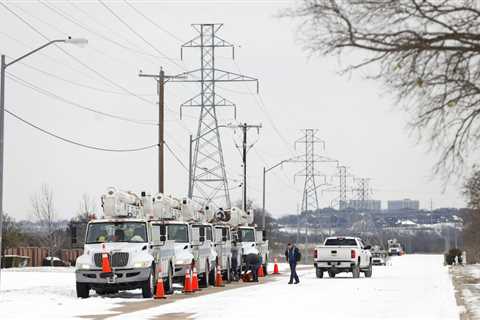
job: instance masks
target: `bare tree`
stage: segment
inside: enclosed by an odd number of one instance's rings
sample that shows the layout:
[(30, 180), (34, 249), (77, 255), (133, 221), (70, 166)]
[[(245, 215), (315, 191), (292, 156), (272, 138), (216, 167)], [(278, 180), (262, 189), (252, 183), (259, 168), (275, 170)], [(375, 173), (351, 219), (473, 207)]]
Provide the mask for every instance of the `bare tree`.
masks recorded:
[(282, 14), (300, 19), (299, 36), (311, 54), (349, 56), (349, 62), (342, 71), (366, 70), (369, 78), (382, 80), (388, 91), (396, 93), (398, 100), (413, 116), (411, 125), (419, 135), (419, 140), (428, 142), (432, 150), (441, 153), (434, 171), (446, 178), (463, 172), (468, 166), (469, 157), (480, 141), (480, 124), (478, 120), (480, 113), (480, 89), (478, 82), (480, 75), (480, 2), (475, 0), (301, 0), (299, 6)]
[(41, 239), (42, 244), (48, 248), (51, 263), (53, 266), (53, 260), (52, 258), (58, 248), (61, 241), (58, 235), (57, 217), (55, 208), (54, 207), (54, 202), (53, 193), (48, 185), (44, 184), (40, 192), (32, 197), (31, 200), (34, 217), (38, 220), (42, 228)]
[(92, 197), (91, 197), (86, 193), (82, 195), (82, 198), (80, 202), (79, 207), (77, 214), (77, 216), (80, 220), (89, 221), (90, 217), (96, 213), (97, 207), (96, 203)]

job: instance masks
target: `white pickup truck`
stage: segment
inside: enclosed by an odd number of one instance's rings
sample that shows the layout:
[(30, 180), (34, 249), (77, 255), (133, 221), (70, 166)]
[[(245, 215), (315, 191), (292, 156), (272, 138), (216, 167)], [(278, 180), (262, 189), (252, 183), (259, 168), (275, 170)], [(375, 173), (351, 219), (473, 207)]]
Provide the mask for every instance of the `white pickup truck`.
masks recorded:
[(370, 246), (365, 246), (360, 238), (350, 237), (328, 237), (322, 246), (316, 247), (314, 253), (314, 266), (316, 270), (316, 274), (317, 278), (323, 278), (324, 272), (328, 272), (330, 278), (334, 278), (336, 274), (344, 272), (349, 272), (353, 273), (353, 278), (359, 278), (362, 271), (365, 275), (365, 277), (372, 277), (372, 256), (370, 252)]

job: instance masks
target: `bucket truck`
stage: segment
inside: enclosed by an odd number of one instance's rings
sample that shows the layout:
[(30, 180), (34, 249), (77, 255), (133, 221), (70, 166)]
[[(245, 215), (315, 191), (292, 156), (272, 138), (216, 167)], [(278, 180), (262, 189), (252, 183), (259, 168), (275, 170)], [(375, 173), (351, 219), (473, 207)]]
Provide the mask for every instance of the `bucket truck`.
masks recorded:
[(142, 294), (145, 299), (154, 296), (157, 280), (161, 277), (164, 283), (166, 293), (172, 292), (172, 281), (175, 271), (171, 268), (174, 255), (174, 242), (166, 239), (166, 229), (150, 220), (153, 208), (152, 197), (142, 193), (141, 197), (131, 192), (121, 191), (112, 187), (101, 197), (103, 210), (103, 218), (88, 222), (84, 249), (84, 253), (76, 260), (76, 288), (77, 296), (83, 298), (89, 297), (90, 289), (94, 290), (100, 295), (117, 292), (121, 290), (142, 289)]
[(175, 277), (173, 281), (183, 283), (187, 272), (192, 272), (193, 267), (196, 267), (199, 277), (199, 286), (206, 287), (214, 281), (215, 264), (216, 254), (213, 248), (213, 229), (212, 225), (206, 223), (206, 219), (202, 216), (201, 212), (194, 207), (190, 200), (186, 198), (182, 200), (159, 193), (153, 197), (153, 218), (156, 224), (164, 226), (167, 234), (166, 238), (174, 242), (174, 257), (173, 261)]

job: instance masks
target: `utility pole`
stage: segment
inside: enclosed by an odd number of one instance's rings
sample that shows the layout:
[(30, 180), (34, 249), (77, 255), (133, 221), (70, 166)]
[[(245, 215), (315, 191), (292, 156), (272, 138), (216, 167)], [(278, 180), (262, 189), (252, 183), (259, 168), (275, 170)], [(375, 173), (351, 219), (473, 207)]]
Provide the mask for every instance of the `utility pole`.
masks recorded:
[(164, 169), (164, 131), (165, 117), (164, 119), (165, 112), (164, 97), (165, 87), (165, 83), (171, 79), (184, 78), (184, 77), (175, 75), (171, 76), (166, 74), (161, 66), (159, 74), (143, 74), (140, 70), (139, 77), (146, 77), (155, 79), (157, 83), (157, 90), (159, 102), (158, 127), (158, 188), (158, 192), (164, 193), (164, 182), (165, 178)]
[(234, 58), (234, 46), (217, 35), (223, 24), (193, 24), (192, 27), (199, 33), (196, 37), (182, 45), (181, 58), (183, 58), (183, 48), (195, 48), (200, 49), (200, 68), (180, 74), (188, 79), (184, 80), (171, 79), (176, 82), (185, 82), (200, 83), (201, 89), (200, 93), (182, 104), (180, 113), (182, 117), (182, 108), (200, 108), (200, 114), (196, 136), (191, 140), (195, 143), (191, 165), (191, 175), (189, 188), (191, 197), (205, 205), (211, 202), (220, 207), (230, 207), (231, 205), (220, 134), (218, 128), (217, 107), (231, 107), (236, 108), (235, 104), (216, 93), (216, 83), (253, 81), (257, 83), (257, 93), (258, 91), (258, 79), (222, 70), (215, 67), (215, 53), (217, 48), (232, 48), (232, 58)]

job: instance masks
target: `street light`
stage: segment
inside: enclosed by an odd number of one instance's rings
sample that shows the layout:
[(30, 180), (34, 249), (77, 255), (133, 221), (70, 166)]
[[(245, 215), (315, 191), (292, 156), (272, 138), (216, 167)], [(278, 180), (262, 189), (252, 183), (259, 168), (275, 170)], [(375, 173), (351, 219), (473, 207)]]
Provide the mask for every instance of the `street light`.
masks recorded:
[(88, 43), (88, 40), (83, 38), (73, 38), (69, 37), (66, 39), (60, 39), (52, 40), (37, 48), (7, 63), (4, 54), (1, 55), (0, 73), (0, 145), (0, 274), (1, 272), (2, 240), (3, 218), (3, 183), (4, 143), (4, 125), (5, 103), (5, 73), (6, 68), (35, 53), (50, 45), (58, 43), (63, 43), (76, 45), (82, 47)]

